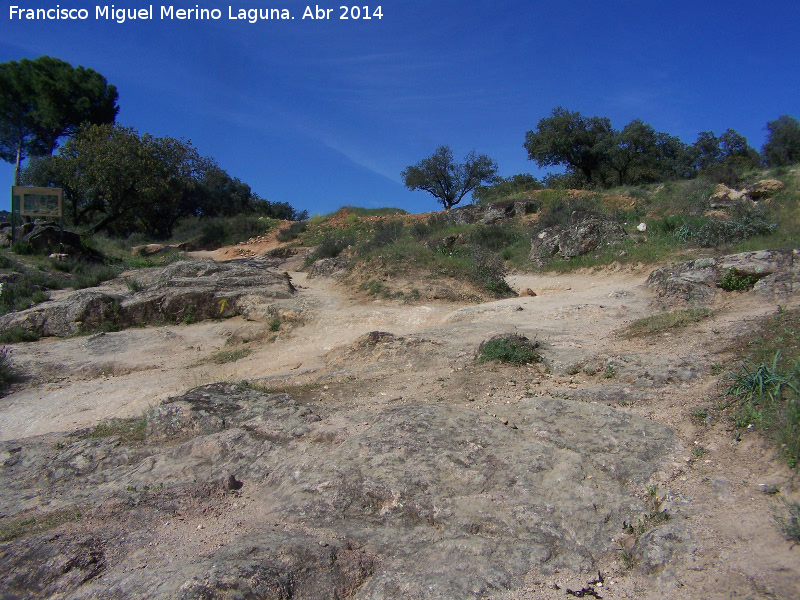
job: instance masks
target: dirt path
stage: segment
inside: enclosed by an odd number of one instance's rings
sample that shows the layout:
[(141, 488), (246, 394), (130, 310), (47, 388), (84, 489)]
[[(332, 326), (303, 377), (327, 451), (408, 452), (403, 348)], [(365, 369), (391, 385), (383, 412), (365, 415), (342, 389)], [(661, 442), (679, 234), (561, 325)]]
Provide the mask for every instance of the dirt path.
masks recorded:
[[(299, 291), (295, 300), (296, 321), (285, 321), (275, 333), (267, 323), (238, 319), (148, 328), (15, 345), (14, 358), (30, 376), (24, 388), (0, 400), (0, 441), (89, 427), (109, 418), (135, 417), (166, 398), (210, 382), (250, 380), (275, 389), (290, 389), (300, 400), (357, 406), (367, 411), (391, 402), (414, 400), (463, 403), (500, 417), (524, 396), (554, 396), (608, 404), (672, 427), (683, 445), (671, 466), (659, 475), (655, 483), (668, 492), (673, 512), (688, 520), (693, 536), (691, 553), (672, 557), (656, 575), (645, 577), (627, 569), (618, 552), (609, 551), (600, 564), (607, 577), (604, 598), (799, 598), (800, 561), (771, 523), (776, 501), (762, 491), (772, 485), (797, 499), (797, 478), (754, 433), (735, 443), (724, 421), (698, 421), (693, 415), (713, 404), (719, 380), (713, 366), (737, 360), (726, 348), (755, 319), (775, 311), (776, 306), (749, 294), (725, 294), (718, 303), (714, 316), (681, 331), (630, 340), (618, 335), (627, 322), (654, 312), (652, 293), (643, 286), (647, 271), (623, 270), (563, 275), (513, 275), (508, 280), (515, 289), (533, 288), (537, 295), (480, 304), (436, 302), (407, 305), (381, 299), (355, 299), (335, 279), (309, 278), (302, 272), (290, 272)], [(517, 332), (539, 341), (549, 369), (474, 365), (477, 346), (496, 333)], [(531, 572), (526, 578), (522, 590), (494, 596), (506, 600), (564, 597), (564, 588), (580, 589), (581, 581), (571, 574), (561, 578)], [(416, 344), (417, 352), (381, 352), (362, 342), (364, 334), (380, 330)], [(228, 362), (219, 353), (236, 353), (242, 357)]]
[[(602, 276), (574, 275), (567, 277), (512, 276), (512, 285), (539, 289), (539, 297), (505, 300), (476, 306), (446, 302), (406, 305), (383, 300), (353, 300), (335, 280), (323, 278), (308, 279), (304, 272), (290, 273), (299, 289), (297, 304), (304, 322), (287, 332), (278, 332), (273, 342), (265, 324), (236, 318), (225, 321), (136, 329), (63, 339), (53, 338), (14, 347), (15, 361), (24, 366), (30, 380), (24, 388), (0, 400), (0, 440), (90, 426), (106, 419), (135, 417), (164, 399), (205, 383), (254, 379), (304, 383), (326, 371), (325, 356), (339, 346), (343, 348), (370, 331), (386, 331), (398, 336), (428, 336), (440, 341), (464, 364), (472, 360), (478, 344), (491, 334), (516, 330), (552, 345), (555, 365), (594, 351), (618, 321), (643, 315), (650, 297), (639, 289), (642, 276), (623, 273)], [(243, 349), (251, 353), (238, 361), (219, 364), (213, 359), (218, 353)], [(451, 368), (447, 360), (427, 366), (433, 376)], [(258, 340), (247, 344), (230, 342), (250, 339)]]

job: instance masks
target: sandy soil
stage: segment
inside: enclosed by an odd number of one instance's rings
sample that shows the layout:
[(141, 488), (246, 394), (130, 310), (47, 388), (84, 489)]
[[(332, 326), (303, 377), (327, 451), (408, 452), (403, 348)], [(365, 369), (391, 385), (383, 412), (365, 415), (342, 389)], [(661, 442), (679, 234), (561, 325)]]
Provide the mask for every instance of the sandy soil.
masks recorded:
[[(307, 278), (305, 273), (289, 270), (297, 288), (298, 321), (282, 323), (280, 331), (270, 332), (268, 324), (235, 318), (225, 321), (148, 328), (15, 345), (13, 358), (25, 371), (28, 380), (0, 402), (0, 439), (5, 440), (88, 427), (110, 418), (135, 417), (162, 400), (209, 382), (252, 380), (307, 400), (348, 402), (368, 409), (401, 399), (460, 401), (494, 414), (527, 395), (584, 395), (587, 401), (603, 401), (671, 427), (683, 444), (672, 465), (656, 478), (660, 488), (669, 490), (672, 504), (690, 520), (695, 546), (690, 555), (677, 557), (660, 576), (646, 577), (626, 568), (618, 553), (611, 552), (600, 561), (606, 582), (601, 595), (606, 598), (800, 598), (800, 549), (792, 550), (771, 522), (778, 502), (763, 489), (776, 485), (784, 496), (799, 501), (797, 472), (788, 469), (755, 432), (735, 442), (725, 420), (697, 421), (691, 411), (710, 407), (719, 399), (719, 377), (711, 365), (733, 365), (738, 359), (728, 350), (733, 339), (748, 329), (752, 322), (778, 308), (765, 299), (747, 294), (723, 294), (714, 316), (684, 330), (631, 340), (618, 335), (628, 322), (654, 312), (652, 293), (642, 285), (649, 271), (624, 269), (561, 275), (515, 275), (508, 278), (514, 289), (531, 288), (538, 295), (478, 304), (439, 302), (408, 304), (355, 297), (335, 279)], [(488, 365), (475, 367), (477, 345), (492, 335), (514, 331), (540, 341), (549, 370)], [(352, 342), (372, 330), (427, 340), (439, 350), (399, 365), (390, 357), (362, 356)], [(531, 572), (521, 589), (495, 597), (504, 600), (565, 597), (565, 588), (580, 590), (585, 583), (566, 574), (561, 578)], [(218, 260), (258, 254), (272, 247), (275, 241), (263, 240), (208, 254)], [(219, 352), (250, 351), (232, 363), (215, 360)], [(597, 389), (615, 390), (598, 400)], [(602, 376), (611, 364), (614, 377)]]

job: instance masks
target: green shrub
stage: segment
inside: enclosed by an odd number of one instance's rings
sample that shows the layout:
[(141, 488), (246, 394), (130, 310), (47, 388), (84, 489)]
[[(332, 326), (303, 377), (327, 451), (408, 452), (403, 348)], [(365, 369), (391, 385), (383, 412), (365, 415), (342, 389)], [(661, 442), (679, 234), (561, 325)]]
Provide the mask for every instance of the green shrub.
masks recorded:
[(777, 512), (773, 516), (775, 523), (786, 539), (796, 544), (800, 543), (800, 503), (782, 500), (787, 510), (785, 515)]
[(719, 287), (728, 291), (747, 291), (752, 290), (759, 277), (755, 275), (745, 273), (735, 268), (730, 268), (720, 277), (717, 283)]
[(470, 279), (476, 284), (499, 297), (507, 297), (515, 294), (505, 280), (506, 271), (502, 260), (495, 254), (481, 247), (476, 247), (472, 249), (472, 263), (468, 270)]
[(16, 241), (11, 244), (11, 251), (16, 254), (21, 255), (31, 255), (35, 253), (35, 251), (28, 241)]
[(29, 308), (35, 304), (49, 299), (48, 289), (59, 289), (64, 287), (64, 281), (46, 273), (31, 270), (24, 273), (12, 281), (3, 282), (0, 286), (0, 315)]
[(14, 374), (11, 362), (12, 349), (4, 347), (0, 348), (0, 391), (2, 391), (13, 379)]
[(189, 325), (197, 322), (198, 320), (194, 308), (190, 306), (186, 310), (181, 318), (181, 322), (185, 325)]
[(338, 238), (330, 235), (323, 239), (307, 261), (310, 263), (320, 259), (337, 257), (340, 254), (353, 243), (354, 239), (351, 237)]
[(723, 184), (731, 188), (735, 189), (740, 187), (744, 181), (743, 178), (743, 168), (738, 165), (727, 163), (719, 163), (707, 167), (701, 174), (702, 177), (711, 183), (716, 184)]
[(539, 346), (538, 342), (531, 342), (527, 337), (516, 334), (505, 334), (493, 338), (482, 343), (479, 348), (478, 362), (493, 361), (520, 365), (538, 362), (542, 359), (536, 350)]
[(385, 297), (389, 297), (389, 292), (385, 285), (378, 281), (371, 279), (361, 285), (360, 289), (364, 290), (368, 295), (373, 296), (381, 295)]
[(412, 235), (418, 239), (423, 239), (427, 237), (436, 235), (449, 227), (449, 222), (448, 217), (444, 214), (437, 213), (430, 216), (425, 223), (419, 222), (415, 223), (410, 227)]
[(375, 249), (399, 242), (402, 237), (404, 229), (404, 223), (398, 219), (394, 221), (382, 221), (377, 223), (371, 240), (362, 245), (359, 251), (364, 254)]
[(221, 247), (226, 237), (225, 227), (220, 222), (212, 222), (204, 224), (198, 243), (202, 248), (212, 250)]
[(722, 245), (736, 242), (757, 236), (770, 235), (777, 229), (778, 225), (769, 221), (765, 212), (760, 209), (751, 209), (740, 207), (734, 213), (733, 217), (729, 220), (719, 219), (710, 219), (692, 234), (693, 240), (703, 247), (718, 247)]

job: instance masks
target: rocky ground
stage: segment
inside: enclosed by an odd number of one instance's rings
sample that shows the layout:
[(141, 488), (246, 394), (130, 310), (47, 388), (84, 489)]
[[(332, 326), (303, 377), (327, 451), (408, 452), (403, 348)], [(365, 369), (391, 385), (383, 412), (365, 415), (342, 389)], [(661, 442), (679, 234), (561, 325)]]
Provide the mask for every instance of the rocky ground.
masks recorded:
[[(508, 277), (515, 290), (533, 289), (537, 295), (477, 304), (421, 300), (411, 305), (354, 295), (334, 277), (306, 275), (299, 257), (241, 264), (263, 270), (270, 290), (261, 300), (236, 297), (242, 317), (128, 329), (14, 345), (14, 358), (27, 378), (0, 402), (0, 595), (4, 598), (458, 598), (523, 599), (585, 597), (622, 598), (797, 598), (800, 592), (800, 559), (771, 521), (779, 498), (800, 499), (797, 476), (755, 432), (735, 441), (724, 419), (696, 417), (719, 399), (721, 369), (738, 363), (730, 344), (760, 317), (798, 301), (761, 294), (718, 292), (705, 300), (715, 309), (711, 316), (685, 329), (630, 340), (620, 334), (628, 322), (660, 310), (656, 291), (645, 284), (651, 269)], [(516, 333), (538, 341), (543, 363), (520, 367), (475, 362), (480, 343), (500, 333)], [(122, 295), (120, 307), (132, 304), (118, 282), (107, 291)], [(286, 270), (296, 291), (287, 295), (280, 283)]]

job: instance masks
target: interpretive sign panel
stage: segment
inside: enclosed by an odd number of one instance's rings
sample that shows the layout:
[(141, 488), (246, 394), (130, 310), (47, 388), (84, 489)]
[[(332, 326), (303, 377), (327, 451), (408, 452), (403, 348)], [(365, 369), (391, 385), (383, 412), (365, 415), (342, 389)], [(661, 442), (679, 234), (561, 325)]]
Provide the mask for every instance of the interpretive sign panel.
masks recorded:
[(61, 188), (32, 187), (12, 186), (12, 213), (21, 216), (32, 216), (61, 217), (63, 206), (63, 192)]

